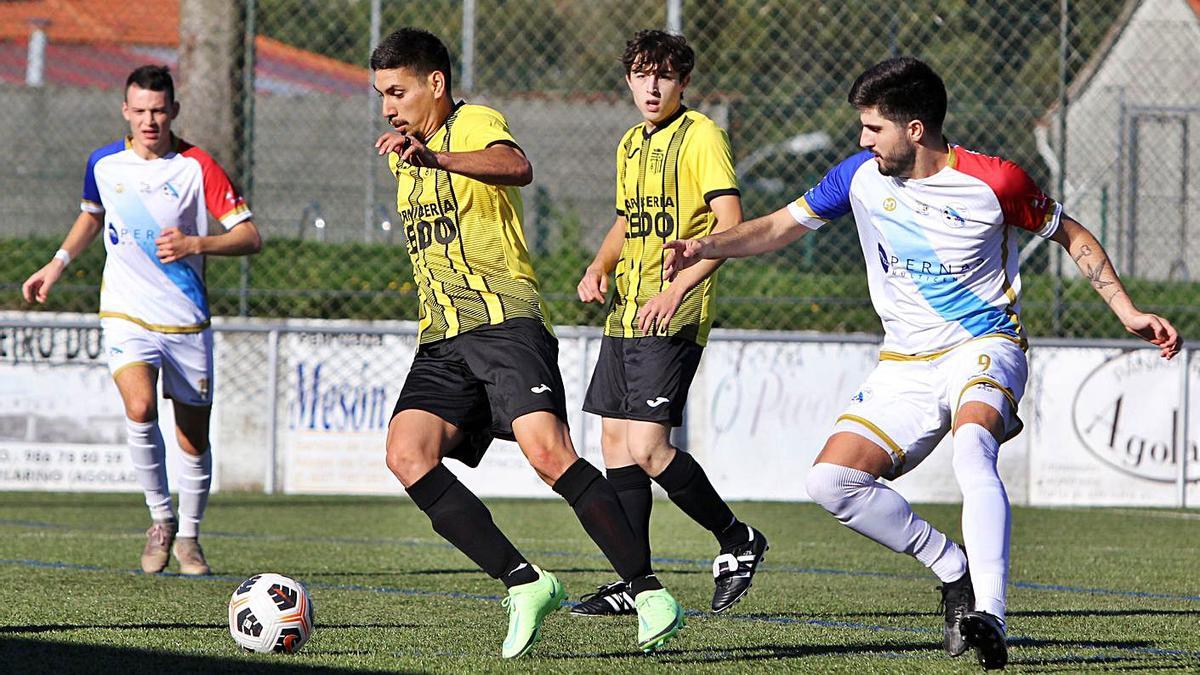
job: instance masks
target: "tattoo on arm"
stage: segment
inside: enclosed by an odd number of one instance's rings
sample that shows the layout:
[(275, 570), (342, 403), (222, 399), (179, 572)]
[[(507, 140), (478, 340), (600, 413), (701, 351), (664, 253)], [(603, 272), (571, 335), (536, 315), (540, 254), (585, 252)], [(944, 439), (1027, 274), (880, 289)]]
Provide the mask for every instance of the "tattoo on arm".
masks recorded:
[(1106, 264), (1102, 261), (1099, 265), (1093, 266), (1089, 265), (1085, 272), (1092, 284), (1094, 288), (1098, 291), (1116, 282), (1111, 279), (1104, 279), (1102, 277)]
[(1081, 248), (1079, 255), (1073, 257), (1073, 261), (1078, 264), (1082, 258), (1092, 255), (1092, 249), (1087, 244), (1083, 244)]

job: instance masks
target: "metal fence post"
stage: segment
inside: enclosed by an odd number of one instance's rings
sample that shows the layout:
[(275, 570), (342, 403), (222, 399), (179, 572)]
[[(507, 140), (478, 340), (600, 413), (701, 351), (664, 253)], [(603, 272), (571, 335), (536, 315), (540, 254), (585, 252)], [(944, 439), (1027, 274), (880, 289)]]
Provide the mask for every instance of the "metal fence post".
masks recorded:
[(1179, 408), (1177, 420), (1177, 446), (1179, 454), (1177, 486), (1178, 490), (1178, 503), (1180, 508), (1187, 508), (1188, 464), (1189, 420), (1190, 384), (1190, 360), (1191, 350), (1184, 348), (1180, 355), (1181, 361), (1181, 372)]
[(461, 39), (462, 65), (462, 91), (466, 94), (474, 93), (476, 2), (475, 0), (463, 0), (463, 23)]
[[(1058, 100), (1059, 114), (1057, 122), (1058, 140), (1056, 152), (1058, 167), (1055, 190), (1060, 203), (1066, 199), (1065, 188), (1068, 102), (1067, 90), (1069, 43), (1069, 0), (1060, 0), (1059, 45), (1059, 81)], [(1052, 334), (1056, 336), (1064, 336), (1063, 317), (1064, 308), (1063, 291), (1063, 252), (1053, 248), (1053, 287)]]
[(667, 0), (666, 7), (667, 18), (666, 21), (666, 28), (667, 32), (675, 34), (683, 34), (683, 17), (682, 0)]
[[(377, 114), (377, 105), (373, 88), (372, 73), (368, 72), (368, 79), (365, 97), (367, 139), (363, 146), (369, 148), (364, 153), (364, 178), (365, 190), (363, 214), (364, 220), (363, 242), (368, 243), (372, 235), (376, 196), (376, 188), (375, 173), (378, 156), (370, 145), (375, 139), (371, 138)], [(370, 9), (370, 39), (367, 57), (369, 59), (380, 40), (382, 19), (381, 14), (381, 0), (371, 0)]]
[(268, 335), (268, 343), (267, 366), (269, 377), (267, 381), (267, 424), (268, 428), (267, 449), (267, 464), (264, 482), (264, 493), (273, 495), (277, 489), (277, 453), (278, 383), (279, 329), (271, 329)]
[[(247, 204), (253, 204), (254, 176), (255, 99), (256, 91), (255, 64), (256, 66), (257, 0), (247, 0), (244, 27), (244, 49), (242, 115), (241, 164), (240, 177), (242, 184), (243, 196)], [(249, 316), (249, 288), (251, 280), (251, 256), (242, 256), (239, 262), (240, 267), (238, 311), (239, 316)]]

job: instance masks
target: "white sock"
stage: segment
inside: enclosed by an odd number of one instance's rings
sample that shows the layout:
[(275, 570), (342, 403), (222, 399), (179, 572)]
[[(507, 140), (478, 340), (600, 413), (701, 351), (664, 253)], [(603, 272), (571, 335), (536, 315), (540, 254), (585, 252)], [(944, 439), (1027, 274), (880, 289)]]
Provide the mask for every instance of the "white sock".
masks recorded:
[(951, 540), (914, 513), (905, 498), (866, 472), (829, 463), (818, 463), (809, 470), (806, 487), (812, 499), (851, 529), (897, 552), (911, 555), (932, 571), (944, 582), (956, 581), (966, 573), (966, 559), (961, 549)]
[(181, 453), (182, 461), (181, 483), (179, 487), (179, 516), (178, 537), (197, 537), (200, 523), (203, 517), (207, 502), (211, 485), (212, 465), (211, 450), (206, 450), (201, 456), (195, 456), (185, 452)]
[(957, 480), (963, 494), (962, 515), (962, 527), (965, 546), (970, 553), (969, 562), (975, 597), (975, 610), (992, 614), (1004, 622), (1006, 605), (1006, 585), (1008, 568), (1011, 515), (1007, 494), (997, 471), (997, 460), (999, 444), (989, 431), (977, 424), (964, 424), (955, 432), (953, 466)]
[(157, 521), (170, 520), (175, 519), (168, 486), (165, 457), (165, 444), (156, 419), (148, 422), (137, 422), (126, 418), (127, 444), (129, 448), (131, 460), (139, 483), (143, 490), (152, 518)]

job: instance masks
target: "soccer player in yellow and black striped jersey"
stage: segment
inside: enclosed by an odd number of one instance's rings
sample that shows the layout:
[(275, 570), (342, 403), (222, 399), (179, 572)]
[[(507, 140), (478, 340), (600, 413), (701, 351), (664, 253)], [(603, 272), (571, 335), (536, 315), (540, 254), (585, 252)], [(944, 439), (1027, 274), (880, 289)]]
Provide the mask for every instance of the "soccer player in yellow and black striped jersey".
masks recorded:
[[(715, 277), (720, 261), (704, 261), (669, 281), (664, 273), (664, 243), (700, 237), (732, 227), (741, 220), (740, 198), (727, 134), (708, 117), (683, 105), (682, 96), (689, 83), (695, 55), (683, 37), (649, 29), (638, 33), (627, 43), (623, 58), (627, 83), (643, 120), (626, 132), (617, 147), (616, 220), (577, 287), (583, 302), (604, 302), (610, 274), (615, 273), (615, 289), (598, 360), (585, 400), (584, 410), (602, 416), (602, 450), (609, 475), (640, 542), (649, 547), (648, 528), (652, 501), (650, 483), (652, 477), (681, 509), (717, 537), (721, 550), (714, 563), (715, 587), (712, 610), (721, 613), (744, 596), (768, 544), (761, 533), (738, 520), (692, 457), (670, 445), (670, 429), (681, 424), (687, 395), (711, 327)], [(628, 614), (632, 603), (623, 583), (605, 584), (573, 609), (573, 614)]]
[(501, 652), (505, 658), (520, 657), (532, 648), (545, 615), (560, 605), (566, 594), (555, 576), (530, 564), (496, 526), (486, 506), (441, 462), (447, 456), (476, 467), (494, 436), (516, 441), (538, 474), (573, 507), (581, 523), (625, 582), (638, 591), (639, 647), (651, 652), (676, 634), (682, 623), (682, 609), (652, 573), (648, 548), (639, 545), (613, 487), (596, 468), (576, 455), (569, 433), (563, 384), (557, 362), (558, 343), (545, 322), (537, 283), (523, 239), (520, 187), (532, 181), (532, 168), (499, 112), (483, 106), (453, 102), (449, 53), (440, 39), (421, 29), (404, 28), (385, 38), (371, 56), (375, 87), (382, 100), (382, 112), (394, 129), (375, 142), (398, 182), (397, 204), (421, 304), (419, 345), (387, 432), (387, 464), (439, 534), (508, 587), (509, 630)]

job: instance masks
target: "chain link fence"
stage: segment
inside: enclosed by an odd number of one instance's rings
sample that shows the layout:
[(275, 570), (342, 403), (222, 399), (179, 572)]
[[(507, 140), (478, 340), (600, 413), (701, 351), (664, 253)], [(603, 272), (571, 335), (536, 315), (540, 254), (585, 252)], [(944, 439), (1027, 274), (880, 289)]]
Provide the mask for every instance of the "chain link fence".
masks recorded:
[[(686, 100), (729, 130), (747, 216), (766, 214), (795, 198), (835, 162), (857, 150), (858, 118), (845, 99), (851, 81), (867, 66), (891, 55), (918, 55), (943, 75), (951, 95), (946, 134), (957, 144), (1017, 161), (1103, 240), (1140, 307), (1166, 315), (1188, 336), (1200, 333), (1197, 202), (1200, 148), (1200, 6), (1187, 0), (1027, 0), (1002, 4), (915, 0), (883, 6), (863, 0), (606, 0), (586, 3), (543, 0), (251, 0), (243, 18), (254, 93), (242, 110), (245, 140), (232, 165), (267, 238), (265, 249), (247, 262), (212, 258), (207, 269), (215, 313), (264, 317), (413, 319), (417, 301), (401, 233), (392, 228), (396, 186), (371, 144), (384, 127), (366, 65), (374, 41), (402, 24), (426, 27), (444, 39), (454, 56), (456, 96), (500, 109), (535, 166), (535, 184), (525, 189), (526, 235), (556, 324), (600, 325), (603, 309), (577, 303), (573, 287), (613, 219), (613, 149), (625, 129), (639, 121), (618, 62), (625, 42), (638, 28), (667, 27), (685, 33), (698, 55)], [(48, 259), (75, 216), (87, 152), (121, 135), (120, 98), (125, 75), (143, 62), (180, 66), (179, 2), (164, 1), (163, 24), (130, 30), (124, 5), (113, 2), (112, 17), (91, 17), (90, 29), (71, 32), (71, 16), (0, 18), (0, 144), (5, 160), (0, 166), (0, 307), (20, 310), (19, 284)], [(716, 326), (730, 328), (878, 332), (854, 227), (847, 218), (777, 254), (753, 261), (733, 261), (721, 270)], [(1123, 334), (1119, 324), (1056, 245), (1022, 238), (1025, 324), (1035, 336), (1111, 337)], [(44, 309), (94, 312), (104, 252), (96, 244), (75, 263)], [(185, 138), (204, 102), (184, 100), (177, 128)]]

